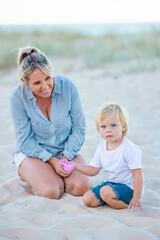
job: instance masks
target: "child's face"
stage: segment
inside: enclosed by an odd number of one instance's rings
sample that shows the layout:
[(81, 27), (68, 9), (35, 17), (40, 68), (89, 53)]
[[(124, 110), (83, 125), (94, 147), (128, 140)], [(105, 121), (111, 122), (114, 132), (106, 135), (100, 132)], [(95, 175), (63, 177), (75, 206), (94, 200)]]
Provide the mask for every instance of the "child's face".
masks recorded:
[(106, 117), (99, 125), (99, 131), (102, 137), (103, 138), (107, 140), (107, 141), (114, 142), (120, 140), (122, 137), (122, 131), (126, 130), (125, 129), (121, 124), (117, 118), (114, 115), (110, 115)]

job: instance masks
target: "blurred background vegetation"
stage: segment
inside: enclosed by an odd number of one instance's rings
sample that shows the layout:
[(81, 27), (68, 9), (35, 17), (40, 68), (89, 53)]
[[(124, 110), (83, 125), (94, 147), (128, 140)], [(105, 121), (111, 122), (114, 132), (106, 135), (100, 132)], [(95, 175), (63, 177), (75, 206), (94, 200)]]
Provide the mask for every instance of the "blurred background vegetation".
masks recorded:
[[(136, 34), (123, 34), (109, 33), (97, 36), (90, 36), (82, 33), (59, 31), (54, 31), (46, 32), (39, 30), (34, 30), (30, 32), (20, 31), (15, 31), (8, 33), (0, 29), (0, 71), (16, 67), (17, 61), (17, 55), (19, 47), (28, 46), (35, 46), (41, 49), (48, 57), (53, 58), (77, 59), (81, 60), (86, 67), (91, 68), (102, 67), (108, 63), (122, 62), (137, 61), (137, 69), (142, 69), (148, 62), (147, 67), (150, 71), (159, 68), (160, 50), (160, 31), (156, 30), (152, 30), (149, 32), (144, 32)], [(154, 60), (151, 65), (149, 64), (151, 60)], [(146, 64), (139, 64), (143, 62)]]

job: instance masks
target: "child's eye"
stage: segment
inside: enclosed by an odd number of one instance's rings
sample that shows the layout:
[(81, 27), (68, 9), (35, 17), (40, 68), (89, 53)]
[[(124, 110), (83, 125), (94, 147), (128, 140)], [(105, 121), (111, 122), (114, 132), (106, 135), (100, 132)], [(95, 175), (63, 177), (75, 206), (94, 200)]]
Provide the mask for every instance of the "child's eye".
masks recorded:
[(105, 128), (107, 126), (102, 125), (104, 126), (101, 126), (101, 128)]
[(110, 125), (113, 127), (114, 127), (117, 125), (115, 124)]
[(49, 75), (45, 80), (49, 80), (50, 79)]

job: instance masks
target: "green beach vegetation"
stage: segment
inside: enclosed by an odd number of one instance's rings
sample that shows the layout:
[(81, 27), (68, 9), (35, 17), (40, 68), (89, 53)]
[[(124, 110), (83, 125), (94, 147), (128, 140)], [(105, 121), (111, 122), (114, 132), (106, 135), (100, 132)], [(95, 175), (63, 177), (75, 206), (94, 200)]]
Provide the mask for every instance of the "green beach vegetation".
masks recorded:
[[(53, 58), (77, 59), (81, 60), (86, 67), (91, 68), (102, 67), (109, 63), (136, 61), (140, 63), (144, 62), (144, 64), (137, 64), (137, 68), (143, 68), (146, 63), (150, 70), (154, 70), (158, 67), (157, 60), (159, 63), (160, 55), (160, 31), (156, 30), (135, 34), (124, 34), (108, 33), (103, 35), (95, 36), (89, 36), (81, 33), (60, 31), (54, 31), (46, 32), (39, 30), (34, 30), (30, 32), (12, 31), (14, 32), (7, 33), (4, 31), (0, 30), (0, 71), (16, 67), (17, 59), (17, 52), (20, 47), (25, 46), (35, 46), (39, 48), (50, 57)], [(154, 59), (156, 60), (152, 66), (149, 65), (149, 62)]]

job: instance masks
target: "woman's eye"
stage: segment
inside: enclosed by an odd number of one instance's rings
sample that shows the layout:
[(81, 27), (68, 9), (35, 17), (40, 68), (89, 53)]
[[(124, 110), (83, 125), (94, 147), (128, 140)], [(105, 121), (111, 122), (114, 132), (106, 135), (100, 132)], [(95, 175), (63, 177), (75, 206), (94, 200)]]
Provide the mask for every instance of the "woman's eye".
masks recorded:
[(41, 82), (36, 82), (33, 84), (37, 85)]

